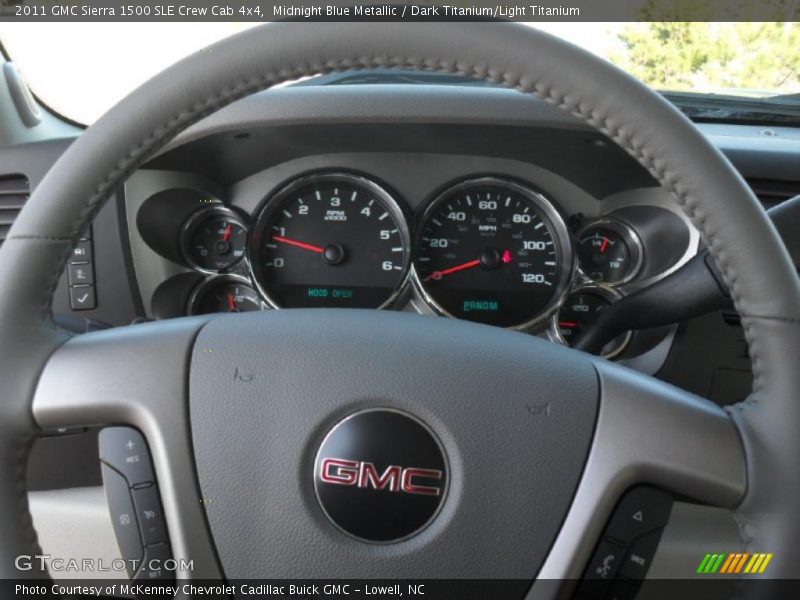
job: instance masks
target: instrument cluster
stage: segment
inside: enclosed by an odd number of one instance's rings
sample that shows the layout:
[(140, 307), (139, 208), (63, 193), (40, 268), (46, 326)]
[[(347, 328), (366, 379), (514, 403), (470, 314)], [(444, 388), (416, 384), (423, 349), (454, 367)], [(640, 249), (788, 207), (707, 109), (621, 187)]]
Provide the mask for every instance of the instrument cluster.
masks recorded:
[[(624, 286), (637, 278), (646, 256), (640, 237), (633, 225), (612, 216), (589, 220), (563, 214), (556, 204), (532, 184), (505, 176), (483, 176), (455, 181), (434, 193), (414, 215), (396, 192), (373, 178), (349, 172), (322, 171), (298, 177), (268, 196), (251, 217), (214, 199), (202, 202), (181, 224), (178, 243), (181, 262), (201, 276), (189, 297), (186, 313), (239, 312), (270, 308), (325, 307), (400, 309), (410, 305), (416, 310), (508, 328), (546, 333), (554, 340), (569, 345), (603, 308), (621, 297)], [(605, 354), (618, 355), (628, 343), (629, 335), (611, 344)]]

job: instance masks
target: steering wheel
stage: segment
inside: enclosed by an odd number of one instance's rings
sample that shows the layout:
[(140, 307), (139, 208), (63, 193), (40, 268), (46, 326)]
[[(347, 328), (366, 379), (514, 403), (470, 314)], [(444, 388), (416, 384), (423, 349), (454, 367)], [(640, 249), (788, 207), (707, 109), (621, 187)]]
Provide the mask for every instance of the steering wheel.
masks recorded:
[[(697, 501), (735, 510), (743, 551), (774, 553), (767, 577), (798, 577), (796, 553), (800, 546), (800, 401), (800, 284), (779, 237), (751, 192), (724, 157), (677, 111), (655, 93), (611, 65), (545, 33), (513, 24), (273, 24), (226, 39), (162, 72), (118, 104), (69, 147), (34, 192), (0, 251), (0, 279), (8, 291), (0, 297), (0, 477), (0, 576), (32, 577), (15, 570), (14, 556), (38, 552), (27, 501), (25, 471), (30, 442), (43, 427), (127, 424), (140, 429), (150, 445), (175, 557), (194, 559), (193, 577), (477, 577), (533, 580), (578, 578), (617, 499), (630, 486), (643, 482)], [(72, 336), (53, 325), (51, 299), (72, 247), (100, 207), (143, 162), (180, 131), (231, 102), (286, 80), (332, 71), (383, 67), (423, 69), (470, 76), (536, 95), (590, 124), (628, 152), (660, 182), (696, 225), (719, 266), (741, 316), (753, 363), (754, 389), (748, 399), (727, 410), (641, 374), (531, 336), (465, 322), (388, 311), (296, 310), (186, 318)], [(438, 499), (424, 526), (395, 538), (355, 532), (351, 523), (331, 522), (333, 509), (320, 490), (317, 454), (349, 423), (374, 445), (391, 439), (393, 448), (380, 448), (330, 472), (344, 494), (375, 492), (372, 498), (403, 498), (393, 513), (399, 521), (415, 519), (416, 497)], [(401, 452), (408, 460), (397, 473), (374, 472), (381, 452)], [(421, 444), (433, 448), (434, 467), (415, 449)], [(361, 490), (355, 472), (378, 490)]]

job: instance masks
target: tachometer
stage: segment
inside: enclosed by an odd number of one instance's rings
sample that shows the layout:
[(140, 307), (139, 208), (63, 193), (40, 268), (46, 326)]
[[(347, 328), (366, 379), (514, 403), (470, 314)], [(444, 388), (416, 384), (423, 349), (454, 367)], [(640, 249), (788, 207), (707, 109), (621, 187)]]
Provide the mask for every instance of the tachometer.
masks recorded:
[(563, 296), (573, 271), (574, 260), (567, 228), (556, 209), (542, 194), (515, 182), (489, 177), (461, 182), (437, 196), (425, 211), (418, 236), (414, 263), (416, 282), (427, 302), (440, 313), (459, 318), (507, 327), (529, 328), (545, 319), (556, 307)]
[(255, 280), (264, 296), (274, 307), (344, 307), (377, 308), (388, 305), (397, 295), (406, 278), (409, 260), (409, 235), (402, 211), (392, 196), (378, 184), (360, 176), (341, 173), (324, 173), (302, 178), (285, 187), (269, 200), (258, 216), (251, 242), (251, 264)]

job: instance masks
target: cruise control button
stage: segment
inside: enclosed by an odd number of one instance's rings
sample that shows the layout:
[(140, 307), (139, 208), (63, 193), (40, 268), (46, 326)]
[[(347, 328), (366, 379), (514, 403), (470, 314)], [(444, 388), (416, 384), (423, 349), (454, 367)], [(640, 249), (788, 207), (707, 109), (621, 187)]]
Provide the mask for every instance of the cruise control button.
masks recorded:
[(657, 489), (646, 487), (639, 487), (633, 489), (626, 494), (620, 502), (613, 515), (606, 530), (605, 535), (618, 541), (623, 545), (628, 545), (637, 538), (651, 531), (663, 528), (669, 519), (673, 501), (670, 495)]
[(174, 572), (164, 568), (164, 562), (172, 558), (170, 547), (166, 544), (162, 544), (155, 546), (147, 546), (145, 556), (134, 579), (135, 581), (142, 582), (157, 580), (162, 581), (174, 579)]
[(103, 480), (113, 526), (122, 558), (126, 561), (140, 560), (143, 555), (143, 548), (139, 532), (136, 515), (127, 482), (121, 475), (107, 465), (103, 464), (102, 469)]
[(165, 521), (157, 489), (154, 485), (153, 486), (137, 489), (132, 492), (135, 507), (140, 526), (141, 532), (145, 545), (149, 545), (159, 543), (163, 543), (168, 541), (166, 530)]
[(660, 529), (651, 532), (639, 538), (632, 543), (620, 569), (620, 575), (629, 579), (642, 580), (644, 579), (649, 569), (656, 552), (662, 532)]
[(112, 466), (124, 475), (131, 487), (146, 483), (152, 483), (154, 479), (149, 453), (143, 436), (137, 430), (127, 427), (109, 427), (103, 429), (98, 436), (100, 459)]

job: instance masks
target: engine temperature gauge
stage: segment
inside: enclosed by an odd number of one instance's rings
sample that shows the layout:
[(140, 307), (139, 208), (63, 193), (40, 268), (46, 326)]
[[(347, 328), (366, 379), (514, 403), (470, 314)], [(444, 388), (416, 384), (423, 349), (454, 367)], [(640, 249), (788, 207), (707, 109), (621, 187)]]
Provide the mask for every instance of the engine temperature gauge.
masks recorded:
[[(592, 286), (577, 287), (565, 300), (558, 314), (552, 318), (550, 329), (550, 337), (568, 346), (572, 346), (581, 333), (592, 327), (599, 314), (622, 296), (618, 292), (606, 286)], [(632, 336), (632, 332), (626, 332), (608, 343), (601, 352), (602, 356), (610, 358), (619, 354), (626, 348)]]
[(583, 227), (577, 234), (579, 268), (585, 276), (595, 282), (609, 284), (620, 284), (630, 281), (638, 272), (641, 266), (643, 253), (640, 239), (633, 229), (620, 221), (609, 219), (604, 219), (591, 222)]

